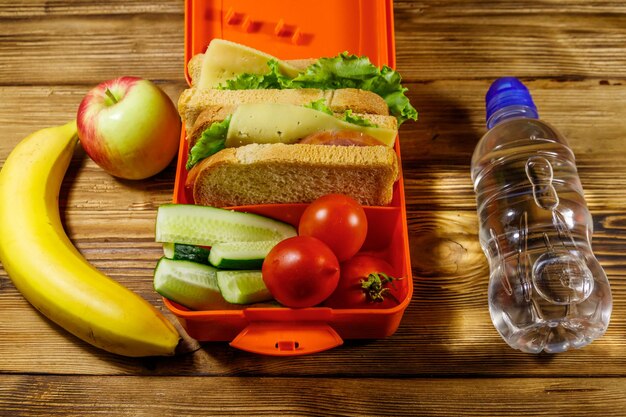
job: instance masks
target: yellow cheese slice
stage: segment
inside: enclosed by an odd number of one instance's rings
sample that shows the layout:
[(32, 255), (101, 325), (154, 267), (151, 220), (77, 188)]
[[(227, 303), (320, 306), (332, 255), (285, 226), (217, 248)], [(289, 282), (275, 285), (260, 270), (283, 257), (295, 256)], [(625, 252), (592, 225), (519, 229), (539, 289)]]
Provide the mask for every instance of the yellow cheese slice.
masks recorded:
[(282, 73), (287, 76), (293, 78), (298, 75), (299, 70), (289, 64), (261, 51), (246, 46), (222, 39), (213, 39), (209, 45), (204, 55), (198, 88), (202, 89), (215, 88), (226, 81), (244, 73), (259, 74), (265, 74), (269, 72), (269, 68), (266, 63), (272, 59), (277, 60)]
[(350, 130), (364, 133), (371, 136), (390, 147), (394, 145), (398, 130), (385, 128), (360, 126), (340, 120), (333, 116), (317, 110), (297, 105), (272, 103), (262, 103), (260, 104), (240, 104), (232, 115), (225, 144), (226, 147), (236, 147), (254, 143), (284, 143), (289, 144), (294, 143), (311, 134), (325, 130)]

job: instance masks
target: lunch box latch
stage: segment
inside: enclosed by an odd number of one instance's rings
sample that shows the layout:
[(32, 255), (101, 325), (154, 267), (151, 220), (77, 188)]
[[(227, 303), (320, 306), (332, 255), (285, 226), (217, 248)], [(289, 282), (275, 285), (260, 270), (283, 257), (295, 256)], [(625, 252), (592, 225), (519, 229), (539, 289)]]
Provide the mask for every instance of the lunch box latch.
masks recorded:
[(342, 344), (343, 340), (331, 326), (322, 322), (252, 322), (230, 343), (233, 347), (250, 352), (276, 356), (288, 356), (309, 354), (331, 349)]

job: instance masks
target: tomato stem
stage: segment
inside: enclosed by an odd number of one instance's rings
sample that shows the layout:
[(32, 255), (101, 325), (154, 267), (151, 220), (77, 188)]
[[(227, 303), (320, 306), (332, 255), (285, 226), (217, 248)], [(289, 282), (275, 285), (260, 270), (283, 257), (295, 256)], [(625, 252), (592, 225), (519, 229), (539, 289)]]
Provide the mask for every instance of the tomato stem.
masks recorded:
[(400, 302), (386, 285), (390, 283), (393, 287), (395, 281), (402, 279), (403, 278), (397, 278), (391, 277), (383, 273), (372, 273), (368, 275), (367, 279), (360, 279), (361, 286), (369, 302), (379, 303), (384, 301), (386, 296), (395, 301), (398, 305)]

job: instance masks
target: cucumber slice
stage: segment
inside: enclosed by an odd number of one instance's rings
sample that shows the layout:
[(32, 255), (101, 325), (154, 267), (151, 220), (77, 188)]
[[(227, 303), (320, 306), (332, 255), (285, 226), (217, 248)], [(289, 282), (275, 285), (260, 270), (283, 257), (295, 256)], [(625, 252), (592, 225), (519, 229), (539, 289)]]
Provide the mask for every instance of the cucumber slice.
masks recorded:
[(167, 242), (163, 244), (164, 254), (166, 258), (177, 260), (186, 260), (209, 265), (209, 258), (210, 250), (202, 247), (184, 244)]
[(217, 281), (222, 295), (226, 301), (235, 304), (246, 304), (255, 303), (272, 300), (273, 298), (266, 286), (263, 280), (261, 271), (228, 271), (224, 270), (217, 272)]
[(167, 242), (163, 244), (163, 248), (164, 256), (169, 259), (174, 259), (175, 247), (175, 243)]
[(264, 259), (272, 248), (276, 245), (277, 241), (260, 241), (256, 242), (230, 242), (218, 243), (213, 246), (208, 257), (209, 263), (217, 268), (224, 269), (237, 269), (241, 270), (252, 269), (261, 269)]
[(273, 240), (277, 242), (286, 238), (296, 236), (296, 229), (289, 224), (258, 215), (206, 206), (179, 204), (166, 204), (158, 208), (156, 224), (156, 242), (174, 242), (186, 244), (205, 246), (212, 246), (217, 243), (224, 242), (247, 241), (268, 241)]
[(217, 281), (217, 269), (211, 266), (184, 260), (173, 260), (162, 257), (157, 264), (154, 275), (154, 288), (161, 295), (175, 302), (191, 309), (198, 310), (231, 309), (236, 307), (226, 301), (221, 294)]

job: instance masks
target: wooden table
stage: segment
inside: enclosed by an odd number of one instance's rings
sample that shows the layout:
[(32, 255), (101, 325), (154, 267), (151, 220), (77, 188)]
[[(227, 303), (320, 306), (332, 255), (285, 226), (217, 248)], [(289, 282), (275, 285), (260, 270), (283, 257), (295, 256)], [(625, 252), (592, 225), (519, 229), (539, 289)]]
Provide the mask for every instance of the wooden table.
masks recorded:
[[(311, 356), (283, 358), (264, 357), (233, 349), (225, 343), (207, 343), (191, 353), (171, 358), (129, 359), (98, 350), (61, 330), (30, 307), (0, 268), (0, 415), (109, 415), (120, 416), (195, 415), (442, 415), (626, 415), (626, 196), (626, 3), (619, 1), (570, 0), (524, 1), (396, 1), (395, 22), (398, 65), (421, 119), (402, 126), (401, 137), (415, 292), (398, 331), (386, 340), (348, 341), (341, 347)], [(511, 349), (501, 340), (491, 323), (487, 307), (488, 267), (477, 240), (477, 215), (469, 168), (473, 148), (485, 130), (483, 97), (492, 80), (503, 75), (519, 76), (530, 88), (543, 118), (554, 123), (570, 139), (594, 222), (594, 250), (611, 280), (614, 302), (612, 322), (605, 336), (583, 349), (556, 355), (528, 355)], [(1, 0), (0, 5), (0, 165), (22, 137), (35, 130), (71, 120), (83, 95), (98, 82), (124, 74), (151, 78), (175, 100), (186, 85), (183, 75), (183, 0), (138, 1)], [(152, 179), (136, 182), (116, 180), (104, 173), (80, 151), (73, 159), (59, 198), (68, 235), (91, 263), (162, 309), (163, 305), (150, 282), (161, 248), (154, 240), (155, 209), (171, 199), (175, 170), (174, 164)]]

